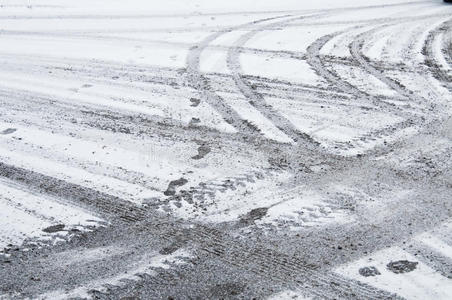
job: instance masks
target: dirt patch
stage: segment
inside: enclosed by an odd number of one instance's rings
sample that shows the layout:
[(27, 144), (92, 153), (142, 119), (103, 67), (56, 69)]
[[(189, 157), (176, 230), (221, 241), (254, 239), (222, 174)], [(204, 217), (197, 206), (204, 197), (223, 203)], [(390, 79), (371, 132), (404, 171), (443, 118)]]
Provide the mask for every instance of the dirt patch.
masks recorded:
[(240, 223), (244, 225), (248, 225), (252, 224), (256, 221), (262, 219), (267, 213), (268, 209), (267, 207), (263, 207), (261, 208), (257, 208), (250, 211), (245, 215), (240, 218)]
[(364, 267), (359, 269), (359, 274), (365, 277), (369, 277), (374, 276), (381, 275), (381, 274), (376, 267), (370, 266), (372, 267)]
[(198, 160), (204, 158), (207, 154), (211, 152), (211, 148), (205, 145), (201, 145), (198, 149), (198, 154), (192, 157), (192, 159)]
[(193, 107), (197, 107), (200, 103), (200, 99), (194, 98), (190, 98), (191, 105), (189, 106)]
[(200, 124), (201, 120), (198, 118), (193, 117), (190, 121), (189, 124), (190, 127), (195, 126), (199, 124)]
[(410, 272), (416, 269), (418, 262), (412, 262), (405, 260), (401, 260), (399, 261), (391, 262), (387, 265), (387, 269), (391, 271), (396, 274), (401, 274)]
[(175, 195), (176, 191), (176, 188), (185, 185), (188, 181), (188, 180), (184, 178), (181, 178), (170, 182), (167, 189), (164, 193), (165, 196), (171, 196)]

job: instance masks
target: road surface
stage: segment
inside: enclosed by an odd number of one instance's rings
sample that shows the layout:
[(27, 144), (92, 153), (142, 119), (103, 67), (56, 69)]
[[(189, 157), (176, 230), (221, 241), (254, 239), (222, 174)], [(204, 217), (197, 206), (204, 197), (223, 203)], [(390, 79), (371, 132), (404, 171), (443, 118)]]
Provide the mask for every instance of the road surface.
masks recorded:
[(9, 1), (0, 4), (0, 299), (436, 299), (451, 299), (452, 287), (452, 6), (439, 1), (377, 0), (365, 1), (261, 1), (154, 0), (106, 1)]

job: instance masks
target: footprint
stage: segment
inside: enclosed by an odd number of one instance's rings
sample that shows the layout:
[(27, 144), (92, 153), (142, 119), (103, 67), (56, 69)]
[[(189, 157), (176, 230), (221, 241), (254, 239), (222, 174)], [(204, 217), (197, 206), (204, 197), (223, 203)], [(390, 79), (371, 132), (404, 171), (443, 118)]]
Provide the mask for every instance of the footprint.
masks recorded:
[(53, 233), (57, 232), (62, 231), (64, 230), (65, 226), (64, 224), (56, 224), (58, 225), (53, 225), (43, 229), (42, 231), (48, 233)]
[(199, 122), (201, 122), (199, 118), (197, 118), (193, 117), (189, 123), (189, 126), (195, 126), (199, 124), (201, 123)]
[(7, 135), (13, 133), (17, 131), (17, 129), (13, 128), (8, 128), (4, 130), (0, 133), (0, 134), (5, 135)]
[(372, 267), (364, 267), (359, 269), (359, 274), (365, 277), (369, 277), (374, 276), (381, 275), (381, 274), (376, 267), (370, 266)]
[(401, 260), (399, 261), (391, 262), (388, 264), (387, 265), (387, 269), (396, 274), (401, 274), (410, 272), (416, 269), (418, 262), (411, 262), (407, 260)]
[(200, 145), (202, 146), (198, 147), (198, 154), (192, 157), (192, 159), (197, 160), (204, 158), (207, 154), (211, 152), (211, 148), (205, 145)]
[(175, 195), (176, 191), (176, 187), (182, 186), (186, 184), (188, 181), (188, 180), (184, 178), (179, 178), (181, 179), (175, 180), (170, 182), (167, 189), (164, 193), (165, 196), (170, 196)]
[(240, 217), (240, 223), (246, 225), (250, 225), (254, 223), (256, 221), (261, 219), (266, 216), (269, 208), (265, 207), (259, 207), (261, 208), (257, 208), (253, 209), (246, 214)]
[(193, 103), (189, 106), (193, 107), (197, 107), (200, 103), (200, 99), (194, 98), (190, 98), (190, 102)]

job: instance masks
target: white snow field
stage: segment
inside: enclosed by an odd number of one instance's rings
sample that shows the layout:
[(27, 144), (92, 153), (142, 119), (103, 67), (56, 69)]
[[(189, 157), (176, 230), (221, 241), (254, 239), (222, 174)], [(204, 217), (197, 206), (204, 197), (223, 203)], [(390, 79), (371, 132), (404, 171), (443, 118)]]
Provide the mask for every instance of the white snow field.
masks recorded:
[(450, 299), (452, 294), (452, 200), (452, 6), (440, 0), (302, 0), (188, 0), (0, 0), (0, 299), (404, 299)]

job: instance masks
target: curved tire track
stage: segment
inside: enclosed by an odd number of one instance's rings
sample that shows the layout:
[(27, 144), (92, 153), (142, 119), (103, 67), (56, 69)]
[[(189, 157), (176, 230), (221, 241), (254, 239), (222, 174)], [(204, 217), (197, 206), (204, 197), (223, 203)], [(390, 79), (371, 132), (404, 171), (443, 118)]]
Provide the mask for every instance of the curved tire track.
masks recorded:
[(257, 34), (273, 27), (283, 26), (297, 20), (303, 19), (305, 17), (301, 16), (280, 22), (265, 25), (257, 29), (251, 31), (243, 35), (235, 42), (233, 47), (229, 48), (227, 59), (227, 64), (232, 73), (232, 76), (237, 87), (253, 107), (255, 108), (275, 125), (280, 130), (296, 142), (307, 142), (313, 145), (318, 145), (309, 135), (298, 130), (287, 118), (282, 115), (270, 105), (266, 102), (264, 96), (254, 90), (249, 82), (244, 78), (240, 63), (241, 48)]
[[(448, 32), (448, 28), (452, 25), (452, 19), (444, 22), (437, 27), (429, 33), (427, 37), (422, 50), (425, 60), (425, 65), (427, 65), (430, 70), (431, 74), (439, 81), (450, 91), (452, 91), (452, 76), (447, 73), (441, 65), (440, 65), (435, 57), (434, 48), (434, 44), (435, 40), (443, 34)], [(446, 56), (445, 58), (446, 62), (447, 60)], [(446, 53), (449, 51), (445, 51)]]
[[(323, 78), (345, 93), (356, 99), (366, 100), (374, 105), (375, 107), (387, 112), (391, 112), (399, 116), (404, 117), (405, 120), (393, 125), (369, 133), (354, 139), (355, 142), (366, 143), (375, 139), (375, 137), (381, 137), (385, 135), (392, 135), (401, 130), (406, 129), (414, 124), (414, 116), (407, 111), (403, 111), (397, 106), (391, 103), (387, 103), (380, 97), (373, 96), (357, 87), (351, 84), (325, 65), (324, 56), (320, 55), (321, 49), (330, 41), (334, 38), (342, 34), (368, 26), (368, 25), (359, 25), (327, 35), (323, 36), (310, 45), (307, 50), (307, 63)], [(368, 65), (367, 61), (362, 57), (352, 53), (352, 62), (358, 66), (363, 66), (363, 61)], [(353, 143), (341, 143), (335, 145), (343, 151), (356, 147)], [(373, 75), (373, 71), (371, 66), (364, 69)], [(362, 42), (358, 45), (362, 48)], [(370, 30), (374, 31), (375, 29)]]
[(378, 27), (360, 34), (349, 46), (350, 52), (355, 60), (358, 61), (361, 67), (370, 74), (385, 84), (389, 87), (407, 100), (414, 100), (418, 103), (426, 102), (422, 97), (415, 94), (404, 86), (399, 82), (386, 76), (382, 71), (375, 67), (370, 64), (370, 59), (365, 56), (362, 51), (365, 40), (365, 37), (367, 37), (382, 29), (392, 25), (393, 24), (388, 24)]
[[(307, 62), (314, 70), (320, 76), (343, 92), (350, 95), (354, 99), (366, 100), (378, 108), (400, 115), (404, 115), (404, 113), (393, 104), (385, 102), (381, 99), (374, 96), (358, 88), (339, 76), (334, 70), (329, 69), (326, 65), (320, 52), (323, 47), (330, 41), (337, 36), (363, 27), (359, 25), (348, 29), (336, 32), (332, 34), (326, 35), (318, 39), (307, 48)], [(353, 64), (360, 64), (357, 61)]]
[[(385, 70), (374, 63), (363, 53), (363, 49), (366, 38), (387, 27), (400, 24), (391, 22), (362, 33), (349, 45), (349, 49), (352, 56), (360, 65), (364, 70), (385, 84), (408, 101), (414, 101), (420, 104), (424, 104), (428, 102), (425, 98), (417, 94), (410, 90), (397, 80), (389, 77), (384, 74)], [(439, 77), (445, 79), (440, 67), (434, 62), (434, 55), (432, 51), (432, 44), (439, 29), (440, 30), (444, 30), (443, 26), (446, 22), (429, 34), (422, 52), (426, 57), (426, 65), (432, 64), (439, 73)], [(406, 18), (401, 20), (403, 22), (417, 21), (421, 19), (430, 19), (433, 17), (438, 17), (445, 16), (441, 14), (426, 15), (428, 16)]]
[(256, 136), (263, 137), (263, 135), (256, 127), (246, 120), (242, 119), (240, 115), (234, 110), (234, 108), (227, 104), (222, 97), (217, 94), (211, 89), (208, 78), (200, 71), (200, 59), (203, 52), (213, 41), (225, 34), (238, 30), (247, 28), (256, 24), (285, 17), (287, 16), (280, 16), (278, 17), (268, 18), (257, 20), (249, 23), (222, 30), (210, 35), (203, 40), (191, 49), (187, 57), (187, 72), (189, 85), (195, 89), (200, 93), (201, 98), (214, 108), (223, 118), (228, 123), (240, 132), (250, 136)]

